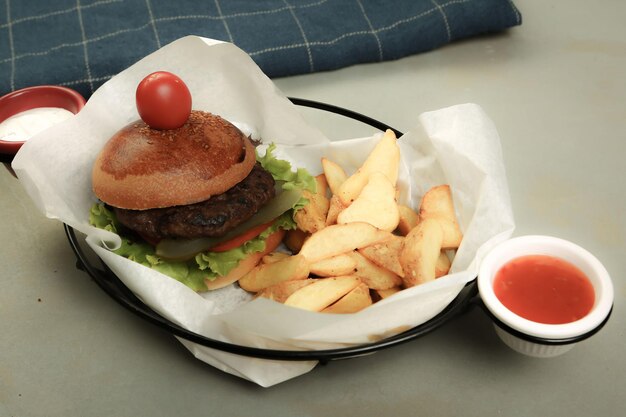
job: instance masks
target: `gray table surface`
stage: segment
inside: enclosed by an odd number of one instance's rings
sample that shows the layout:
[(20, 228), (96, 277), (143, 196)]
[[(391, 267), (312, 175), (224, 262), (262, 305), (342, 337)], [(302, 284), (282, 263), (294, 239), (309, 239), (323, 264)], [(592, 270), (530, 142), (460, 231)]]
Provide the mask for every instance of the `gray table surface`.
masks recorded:
[[(419, 113), (469, 101), (482, 105), (500, 132), (517, 225), (516, 235), (549, 234), (575, 241), (597, 255), (612, 275), (615, 287), (615, 307), (611, 320), (601, 332), (564, 355), (553, 359), (532, 359), (513, 352), (498, 340), (488, 319), (476, 309), (421, 339), (366, 357), (330, 363), (293, 380), (266, 389), (224, 373), (196, 360), (175, 338), (132, 315), (103, 293), (86, 274), (78, 270), (60, 223), (42, 217), (8, 170), (0, 171), (0, 416), (158, 416), (187, 415), (254, 416), (407, 415), (449, 416), (534, 415), (561, 416), (618, 416), (626, 407), (623, 391), (626, 367), (624, 303), (626, 299), (625, 234), (626, 191), (623, 162), (626, 151), (626, 30), (622, 19), (626, 16), (626, 2), (549, 1), (517, 0), (524, 17), (523, 26), (502, 34), (459, 42), (436, 51), (388, 63), (357, 66), (333, 72), (280, 79), (275, 82), (287, 95), (328, 102), (367, 114), (404, 131), (412, 128)], [(335, 139), (354, 137), (370, 130), (306, 111), (304, 115)]]

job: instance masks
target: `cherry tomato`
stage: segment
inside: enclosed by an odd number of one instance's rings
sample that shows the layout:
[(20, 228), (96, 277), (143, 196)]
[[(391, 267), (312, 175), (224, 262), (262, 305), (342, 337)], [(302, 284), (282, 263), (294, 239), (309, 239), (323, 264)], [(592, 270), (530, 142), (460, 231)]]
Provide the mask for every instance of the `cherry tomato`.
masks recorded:
[(146, 76), (139, 84), (136, 91), (136, 106), (141, 119), (151, 127), (159, 130), (174, 129), (182, 126), (187, 120), (191, 111), (192, 100), (189, 90), (183, 81), (177, 76), (171, 73), (163, 71), (159, 71)]

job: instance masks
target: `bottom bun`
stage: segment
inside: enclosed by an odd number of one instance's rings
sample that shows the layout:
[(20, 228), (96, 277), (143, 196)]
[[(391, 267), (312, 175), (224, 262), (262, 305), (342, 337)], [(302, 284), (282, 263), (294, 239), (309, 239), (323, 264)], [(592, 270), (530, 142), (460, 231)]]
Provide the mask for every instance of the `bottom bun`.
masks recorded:
[(208, 290), (216, 290), (227, 286), (237, 281), (258, 265), (262, 257), (276, 249), (280, 244), (285, 234), (284, 229), (280, 229), (267, 237), (265, 243), (265, 249), (260, 252), (255, 252), (250, 254), (245, 258), (239, 262), (239, 264), (226, 275), (217, 278), (213, 280), (205, 279), (205, 283)]

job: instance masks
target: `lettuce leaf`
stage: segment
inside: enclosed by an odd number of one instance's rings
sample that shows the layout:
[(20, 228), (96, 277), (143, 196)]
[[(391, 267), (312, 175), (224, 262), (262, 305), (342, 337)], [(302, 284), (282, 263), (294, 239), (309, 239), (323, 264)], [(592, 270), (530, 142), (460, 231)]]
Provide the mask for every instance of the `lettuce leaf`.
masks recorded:
[[(116, 219), (114, 213), (102, 203), (96, 203), (91, 207), (89, 221), (91, 225), (120, 235), (122, 242), (121, 246), (113, 252), (128, 259), (153, 269), (179, 281), (195, 291), (207, 291), (205, 279), (211, 280), (227, 274), (237, 266), (239, 262), (251, 253), (264, 251), (265, 247), (265, 241), (268, 236), (279, 229), (290, 230), (296, 227), (293, 215), (296, 211), (308, 203), (307, 199), (301, 198), (292, 209), (277, 218), (270, 227), (255, 238), (248, 241), (236, 248), (222, 252), (209, 252), (200, 253), (188, 261), (172, 261), (164, 259), (156, 255), (154, 247), (141, 240), (134, 240), (124, 234), (124, 228)], [(264, 169), (271, 173), (274, 179), (281, 184), (283, 190), (298, 188), (315, 192), (316, 183), (314, 178), (304, 169), (299, 169), (292, 171), (291, 164), (287, 161), (277, 159), (273, 154), (276, 145), (271, 144), (263, 156), (257, 155), (257, 159)]]

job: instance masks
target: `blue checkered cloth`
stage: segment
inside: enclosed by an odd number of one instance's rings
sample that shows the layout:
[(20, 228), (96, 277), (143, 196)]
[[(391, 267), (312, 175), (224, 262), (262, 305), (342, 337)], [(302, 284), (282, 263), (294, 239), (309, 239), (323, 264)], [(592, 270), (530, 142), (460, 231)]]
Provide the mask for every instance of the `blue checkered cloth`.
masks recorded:
[(269, 77), (278, 77), (336, 69), (354, 64), (392, 60), (433, 49), (455, 40), (479, 34), (499, 31), (521, 24), (521, 14), (510, 0), (214, 0), (208, 1), (176, 0), (0, 0), (0, 94), (32, 85), (49, 84), (68, 86), (89, 97), (96, 88), (111, 77), (160, 47), (185, 35), (196, 35), (232, 42), (248, 53)]

